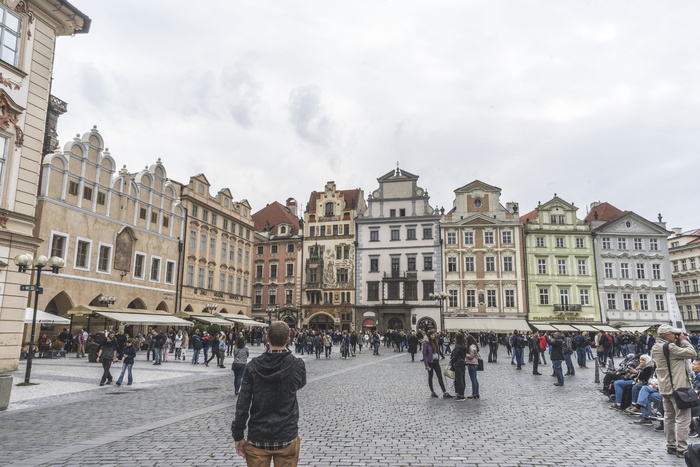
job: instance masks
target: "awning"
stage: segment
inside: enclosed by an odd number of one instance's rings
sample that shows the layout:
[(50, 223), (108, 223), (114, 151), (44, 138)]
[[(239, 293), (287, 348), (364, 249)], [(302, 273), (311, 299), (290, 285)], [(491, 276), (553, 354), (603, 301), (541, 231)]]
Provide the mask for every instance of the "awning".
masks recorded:
[(578, 330), (574, 327), (570, 325), (562, 324), (558, 324), (556, 323), (552, 326), (554, 326), (560, 331), (574, 332), (578, 332)]
[(241, 315), (235, 315), (231, 317), (226, 317), (226, 320), (244, 325), (249, 326), (255, 326), (264, 327), (268, 324), (259, 322)]
[(522, 319), (506, 318), (479, 318), (457, 317), (444, 317), (445, 329), (451, 331), (465, 330), (472, 331), (495, 331), (501, 333), (511, 332), (514, 330), (529, 332), (531, 329), (526, 320)]
[(207, 315), (189, 315), (188, 317), (193, 319), (211, 324), (217, 324), (222, 325), (231, 326), (231, 322), (227, 320), (213, 316)]
[(641, 326), (622, 326), (620, 327), (620, 331), (625, 331), (633, 333), (636, 332), (643, 333), (647, 331), (648, 329), (652, 327), (652, 325), (645, 325)]
[(559, 329), (551, 325), (547, 324), (534, 324), (533, 322), (533, 326), (539, 331), (558, 331)]
[[(35, 323), (42, 323), (65, 324), (69, 324), (71, 323), (70, 319), (63, 318), (59, 316), (39, 310), (37, 310), (36, 319)], [(30, 324), (33, 322), (33, 318), (34, 308), (26, 308), (25, 317), (24, 323)]]
[(599, 330), (594, 327), (590, 325), (575, 324), (574, 327), (580, 331), (598, 332)]
[(619, 332), (619, 329), (606, 325), (599, 325), (597, 324), (593, 326), (599, 330), (606, 332)]
[(111, 311), (113, 312), (99, 312), (98, 315), (102, 317), (116, 321), (124, 325), (168, 325), (184, 327), (189, 327), (194, 324), (189, 321), (184, 320), (168, 314), (156, 314), (134, 313)]

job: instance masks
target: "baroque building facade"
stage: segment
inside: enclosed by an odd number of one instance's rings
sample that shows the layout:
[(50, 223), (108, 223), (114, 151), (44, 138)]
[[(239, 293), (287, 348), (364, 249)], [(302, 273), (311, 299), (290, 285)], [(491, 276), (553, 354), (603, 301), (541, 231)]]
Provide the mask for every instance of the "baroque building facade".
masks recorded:
[(220, 190), (214, 197), (210, 195), (211, 184), (202, 173), (190, 178), (189, 184), (179, 184), (181, 201), (187, 212), (183, 246), (181, 301), (177, 306), (177, 312), (251, 316), (251, 275), (254, 229), (251, 207), (247, 200), (235, 201), (228, 187)]
[[(576, 216), (578, 208), (555, 195), (554, 198), (539, 206), (533, 211), (520, 218), (524, 224), (525, 254), (525, 265), (529, 303), (529, 322), (539, 329), (547, 329), (546, 325), (561, 324), (557, 329), (567, 330), (566, 324), (579, 324), (584, 326), (588, 323), (603, 324), (598, 296), (593, 243), (590, 227)], [(576, 329), (594, 331), (598, 329), (577, 326)]]
[[(499, 324), (502, 332), (511, 332), (515, 329), (526, 330), (527, 304), (522, 237), (522, 224), (519, 218), (517, 202), (510, 202), (503, 206), (500, 201), (501, 189), (476, 180), (456, 190), (452, 210), (444, 216), (440, 227), (443, 250), (443, 271), (447, 296), (445, 314), (448, 329), (476, 329), (487, 324), (492, 328)], [(484, 322), (483, 318), (499, 319), (497, 322)]]
[[(667, 238), (673, 282), (673, 287), (677, 300), (680, 313), (688, 331), (693, 332), (700, 332), (700, 229), (684, 232), (680, 229), (674, 229), (673, 235)], [(678, 321), (671, 318), (676, 326)]]
[(398, 168), (377, 179), (379, 187), (370, 194), (366, 210), (357, 216), (357, 239), (355, 292), (356, 304), (355, 329), (370, 330), (382, 330), (441, 329), (440, 308), (431, 294), (441, 291), (442, 281), (442, 263), (439, 230), (440, 213), (430, 205), (428, 192), (417, 185), (418, 176)]
[(303, 239), (300, 220), (297, 213), (297, 202), (292, 198), (288, 198), (285, 205), (275, 201), (252, 215), (255, 225), (254, 254), (254, 273), (253, 318), (267, 322), (281, 320), (293, 328), (297, 327), (301, 306), (301, 274), (303, 267)]
[(27, 273), (19, 273), (12, 260), (16, 255), (28, 253), (35, 257), (46, 253), (41, 239), (35, 236), (35, 213), (42, 158), (47, 107), (49, 99), (57, 37), (88, 33), (91, 23), (90, 18), (66, 1), (58, 0), (51, 1), (41, 0), (32, 1), (2, 0), (0, 4), (0, 46), (2, 50), (0, 59), (0, 372), (16, 370), (18, 364), (24, 327), (25, 310), (28, 305), (28, 294), (19, 290), (20, 286), (29, 284), (32, 277)]
[(355, 288), (355, 255), (356, 217), (367, 209), (362, 189), (338, 190), (334, 181), (328, 181), (322, 192), (312, 192), (304, 215), (304, 257), (302, 311), (300, 326), (318, 329), (352, 329), (354, 320)]
[(672, 315), (671, 311), (675, 305), (675, 298), (671, 287), (671, 275), (668, 249), (666, 239), (670, 233), (663, 222), (651, 222), (630, 211), (622, 211), (608, 203), (592, 203), (585, 221), (590, 225), (593, 235), (599, 296), (603, 321), (614, 326), (622, 326), (639, 330), (661, 323), (667, 323)]

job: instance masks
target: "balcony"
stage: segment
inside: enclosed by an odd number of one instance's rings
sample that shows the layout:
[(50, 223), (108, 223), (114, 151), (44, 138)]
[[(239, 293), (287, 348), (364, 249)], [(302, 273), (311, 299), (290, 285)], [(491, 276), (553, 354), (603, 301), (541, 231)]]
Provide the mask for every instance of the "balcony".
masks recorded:
[(554, 307), (554, 311), (565, 312), (580, 312), (581, 310), (581, 305), (571, 304), (555, 304)]

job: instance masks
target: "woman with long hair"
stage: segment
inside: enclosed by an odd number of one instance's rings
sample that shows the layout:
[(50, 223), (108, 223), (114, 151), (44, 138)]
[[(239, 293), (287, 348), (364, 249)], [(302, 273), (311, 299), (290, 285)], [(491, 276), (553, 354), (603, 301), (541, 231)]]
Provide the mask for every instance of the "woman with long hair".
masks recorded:
[(237, 339), (236, 347), (233, 351), (234, 360), (232, 365), (232, 369), (234, 372), (234, 381), (235, 395), (239, 394), (244, 372), (248, 359), (249, 353), (248, 349), (245, 345), (245, 340), (242, 336)]
[(455, 388), (456, 396), (455, 401), (466, 401), (464, 395), (466, 384), (465, 385), (466, 362), (467, 348), (465, 344), (466, 340), (464, 335), (460, 332), (455, 335), (455, 346), (451, 354), (450, 364), (455, 374)]
[(447, 392), (442, 376), (442, 372), (440, 366), (440, 349), (435, 330), (430, 330), (428, 333), (428, 339), (424, 340), (422, 351), (425, 368), (428, 372), (428, 381), (431, 392), (431, 397), (438, 397), (433, 387), (433, 374), (436, 374), (440, 386), (443, 392), (443, 398), (449, 398), (454, 397)]
[(466, 338), (467, 344), (466, 359), (466, 364), (470, 378), (472, 390), (472, 394), (466, 398), (472, 399), (476, 399), (480, 398), (479, 391), (479, 383), (477, 379), (478, 359), (479, 347), (476, 341), (472, 335), (468, 334)]

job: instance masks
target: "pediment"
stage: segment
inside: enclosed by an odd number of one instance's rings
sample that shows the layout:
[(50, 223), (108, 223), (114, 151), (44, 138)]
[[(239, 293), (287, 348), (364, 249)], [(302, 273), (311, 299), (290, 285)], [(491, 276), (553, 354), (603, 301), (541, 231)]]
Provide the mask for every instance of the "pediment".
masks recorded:
[(498, 225), (499, 223), (495, 218), (482, 214), (476, 214), (460, 220), (455, 223), (456, 225), (463, 226), (477, 225), (481, 226), (486, 224), (487, 225)]
[(378, 181), (397, 180), (417, 180), (419, 177), (413, 174), (402, 169), (397, 168), (376, 179)]
[(474, 180), (468, 184), (461, 187), (453, 191), (456, 193), (466, 193), (471, 192), (475, 190), (482, 190), (488, 192), (494, 192), (501, 193), (501, 188), (487, 184), (479, 180)]
[(567, 202), (555, 195), (552, 199), (537, 207), (537, 211), (540, 212), (550, 211), (556, 208), (561, 208), (567, 211), (576, 211), (579, 209), (572, 204)]
[(648, 220), (640, 216), (633, 212), (629, 212), (619, 218), (609, 222), (598, 228), (598, 232), (604, 233), (611, 232), (609, 233), (649, 234), (657, 234), (665, 237), (671, 234), (670, 232), (655, 223)]

